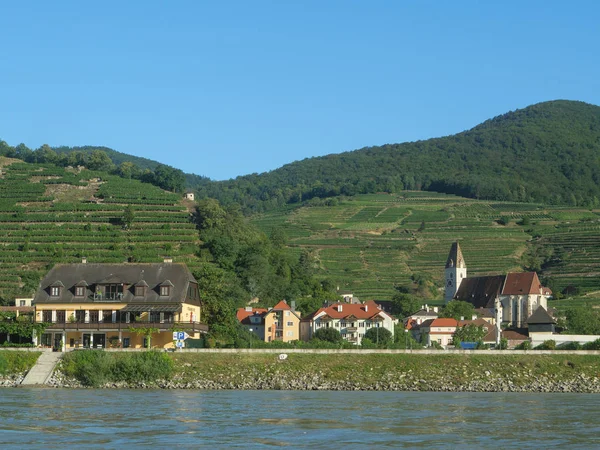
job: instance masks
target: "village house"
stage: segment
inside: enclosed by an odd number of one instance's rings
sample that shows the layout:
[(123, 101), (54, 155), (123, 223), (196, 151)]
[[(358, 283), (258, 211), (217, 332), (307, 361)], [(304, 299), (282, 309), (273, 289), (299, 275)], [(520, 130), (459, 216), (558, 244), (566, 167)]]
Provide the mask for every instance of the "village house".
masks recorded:
[(300, 340), (300, 315), (295, 310), (294, 301), (290, 307), (284, 299), (270, 309), (264, 308), (254, 308), (250, 306), (238, 309), (236, 315), (239, 322), (249, 331), (255, 334), (265, 342), (279, 341), (288, 342)]
[(150, 335), (152, 348), (174, 348), (173, 331), (185, 331), (191, 339), (199, 339), (209, 328), (200, 322), (201, 303), (197, 282), (185, 264), (167, 262), (152, 264), (133, 263), (111, 264), (90, 264), (84, 259), (81, 264), (56, 264), (42, 280), (34, 298), (36, 322), (50, 323), (45, 333), (37, 338), (39, 344), (64, 350), (81, 347), (90, 348), (104, 348), (108, 347), (135, 348), (146, 347), (148, 337), (143, 330), (159, 330)]
[(371, 300), (363, 304), (347, 303), (338, 303), (322, 308), (302, 319), (301, 324), (301, 339), (305, 341), (310, 340), (318, 329), (329, 327), (333, 328), (340, 332), (343, 339), (357, 345), (361, 345), (362, 339), (367, 330), (374, 327), (384, 328), (390, 331), (394, 336), (394, 330), (395, 318), (390, 314), (384, 311), (376, 302)]
[(445, 301), (460, 300), (473, 304), (475, 308), (497, 309), (496, 300), (500, 303), (499, 307), (502, 324), (517, 328), (525, 328), (528, 319), (540, 306), (547, 308), (547, 300), (552, 294), (550, 289), (543, 286), (535, 272), (511, 273), (500, 275), (473, 277), (467, 277), (467, 267), (458, 242), (454, 242), (452, 246), (445, 267)]
[(438, 307), (436, 306), (432, 307), (425, 304), (416, 312), (405, 318), (404, 323), (404, 328), (410, 330), (420, 325), (427, 320), (434, 319), (438, 318)]

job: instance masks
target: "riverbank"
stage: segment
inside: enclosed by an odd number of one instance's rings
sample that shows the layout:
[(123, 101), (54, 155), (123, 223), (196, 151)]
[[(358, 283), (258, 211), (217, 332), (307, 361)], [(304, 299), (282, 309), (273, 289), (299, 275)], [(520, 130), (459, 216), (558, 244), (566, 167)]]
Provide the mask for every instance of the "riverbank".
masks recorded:
[(35, 364), (38, 358), (42, 353), (38, 351), (3, 349), (0, 352), (0, 387), (12, 387), (20, 385), (26, 374)]
[[(143, 380), (130, 374), (128, 380), (102, 382), (102, 387), (135, 388), (272, 390), (342, 390), (347, 391), (366, 390), (404, 391), (478, 392), (579, 392), (600, 393), (600, 355), (558, 354), (453, 354), (449, 353), (427, 354), (349, 354), (290, 353), (282, 360), (277, 353), (161, 353), (172, 362), (172, 369), (167, 379), (151, 379), (147, 372)], [(50, 383), (58, 387), (83, 387), (83, 382), (69, 376), (59, 367)], [(133, 354), (121, 353), (114, 358), (129, 358)], [(95, 370), (93, 366), (88, 366), (88, 372)]]

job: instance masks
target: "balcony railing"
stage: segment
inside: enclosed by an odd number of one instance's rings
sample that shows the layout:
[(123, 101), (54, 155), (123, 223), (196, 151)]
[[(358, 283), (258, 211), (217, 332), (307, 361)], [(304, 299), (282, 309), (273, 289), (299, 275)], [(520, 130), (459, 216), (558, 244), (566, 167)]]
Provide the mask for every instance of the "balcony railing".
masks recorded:
[(357, 331), (357, 327), (346, 327), (346, 331), (349, 332), (355, 332)]
[(208, 325), (198, 322), (149, 322), (138, 321), (129, 323), (123, 322), (92, 322), (88, 323), (76, 322), (60, 322), (51, 323), (46, 329), (51, 330), (78, 331), (95, 330), (100, 331), (104, 330), (121, 331), (127, 331), (132, 328), (156, 328), (162, 331), (172, 330), (177, 331), (189, 331), (205, 333), (208, 332)]

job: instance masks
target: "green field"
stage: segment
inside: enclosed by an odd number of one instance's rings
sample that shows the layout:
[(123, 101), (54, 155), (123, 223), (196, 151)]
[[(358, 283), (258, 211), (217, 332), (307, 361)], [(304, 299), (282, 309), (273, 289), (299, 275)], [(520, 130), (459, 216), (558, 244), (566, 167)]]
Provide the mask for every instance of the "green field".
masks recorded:
[[(429, 274), (441, 290), (444, 265), (452, 242), (460, 241), (470, 275), (494, 274), (523, 270), (522, 255), (534, 246), (553, 252), (555, 257), (544, 265), (540, 275), (551, 279), (552, 287), (562, 290), (570, 286), (578, 286), (582, 293), (600, 290), (600, 215), (595, 211), (524, 203), (480, 201), (430, 192), (407, 192), (403, 194), (372, 194), (352, 197), (342, 201), (336, 206), (307, 207), (264, 214), (253, 219), (254, 223), (267, 233), (275, 226), (283, 227), (289, 238), (289, 246), (296, 249), (310, 249), (316, 257), (319, 277), (333, 279), (341, 289), (351, 291), (362, 299), (389, 299), (394, 291), (394, 284), (405, 284), (412, 275)], [(501, 218), (508, 220), (508, 225), (498, 224)], [(524, 218), (527, 224), (520, 224)]]
[[(0, 280), (0, 296), (6, 299), (16, 296), (32, 295), (40, 279), (53, 264), (59, 262), (77, 262), (86, 256), (90, 262), (160, 262), (165, 255), (173, 256), (177, 262), (186, 262), (193, 268), (197, 261), (198, 233), (190, 218), (190, 212), (182, 203), (179, 195), (161, 190), (153, 185), (84, 170), (67, 169), (51, 165), (29, 164), (3, 157), (0, 162)], [(131, 228), (124, 227), (121, 220), (126, 205), (133, 205), (134, 219)]]

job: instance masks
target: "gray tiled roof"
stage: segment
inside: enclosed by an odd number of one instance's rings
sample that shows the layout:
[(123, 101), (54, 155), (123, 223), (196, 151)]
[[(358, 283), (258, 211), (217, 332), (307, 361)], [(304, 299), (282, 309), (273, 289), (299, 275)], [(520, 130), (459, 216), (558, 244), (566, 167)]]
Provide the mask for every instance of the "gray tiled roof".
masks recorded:
[[(157, 263), (147, 264), (139, 263), (101, 264), (80, 263), (76, 264), (58, 264), (51, 269), (41, 282), (34, 299), (35, 304), (48, 303), (81, 303), (95, 301), (106, 302), (110, 299), (93, 298), (98, 285), (105, 283), (124, 284), (125, 290), (119, 301), (127, 303), (180, 303), (186, 300), (189, 283), (196, 283), (195, 279), (185, 264), (177, 263)], [(135, 285), (143, 281), (147, 283), (146, 296), (134, 296)], [(56, 286), (56, 282), (61, 282), (64, 286), (59, 297), (50, 297), (50, 286)], [(81, 280), (87, 283), (85, 298), (75, 296), (75, 285), (81, 286)], [(167, 281), (171, 282), (170, 296), (160, 296), (160, 285)]]

